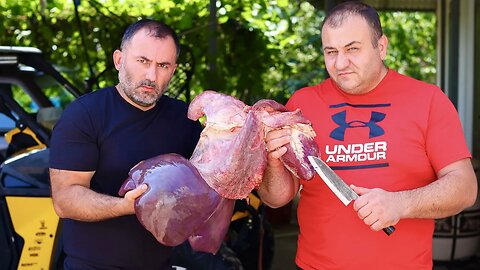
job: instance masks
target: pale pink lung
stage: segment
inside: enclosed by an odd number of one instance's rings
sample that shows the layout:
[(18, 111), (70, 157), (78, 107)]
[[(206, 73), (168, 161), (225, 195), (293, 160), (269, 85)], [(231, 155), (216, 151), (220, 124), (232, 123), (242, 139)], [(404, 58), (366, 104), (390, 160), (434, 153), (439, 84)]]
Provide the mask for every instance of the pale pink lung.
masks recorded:
[(251, 107), (232, 97), (212, 91), (205, 91), (194, 99), (189, 108), (188, 117), (194, 121), (202, 116), (206, 115), (205, 127), (201, 135), (200, 140), (190, 160), (208, 184), (223, 197), (231, 199), (245, 199), (249, 193), (260, 184), (267, 161), (267, 155), (264, 137), (268, 130), (288, 127), (292, 128), (292, 140), (288, 147), (287, 153), (281, 158), (287, 168), (298, 177), (304, 179), (312, 179), (313, 171), (307, 159), (308, 155), (318, 156), (318, 149), (313, 139), (315, 135), (309, 121), (302, 116), (300, 111), (290, 112), (282, 105), (272, 100), (260, 100)]
[(232, 97), (212, 91), (205, 91), (194, 99), (189, 108), (188, 117), (194, 121), (205, 115), (204, 130), (191, 158), (188, 160), (177, 154), (165, 154), (145, 160), (133, 167), (118, 193), (122, 196), (128, 191), (144, 183), (148, 184), (148, 190), (135, 201), (135, 211), (137, 217), (144, 227), (152, 233), (160, 243), (170, 246), (178, 245), (187, 240), (195, 250), (213, 253), (217, 252), (227, 231), (232, 214), (235, 199), (245, 199), (252, 190), (260, 185), (267, 162), (267, 155), (264, 136), (269, 130), (288, 127), (292, 128), (292, 142), (287, 146), (288, 151), (282, 158), (285, 167), (298, 177), (307, 180), (313, 178), (313, 170), (306, 159), (308, 155), (318, 156), (318, 149), (313, 139), (315, 135), (309, 121), (304, 118), (299, 111), (290, 112), (282, 105), (272, 100), (260, 100), (251, 107)]

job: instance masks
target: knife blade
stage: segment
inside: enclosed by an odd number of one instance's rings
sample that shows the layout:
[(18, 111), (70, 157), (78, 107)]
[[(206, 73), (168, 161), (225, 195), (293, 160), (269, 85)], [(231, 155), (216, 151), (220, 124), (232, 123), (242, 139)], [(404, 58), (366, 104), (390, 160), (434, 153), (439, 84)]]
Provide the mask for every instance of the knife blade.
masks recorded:
[[(323, 161), (319, 158), (314, 156), (308, 156), (309, 161), (315, 170), (321, 177), (326, 184), (342, 202), (346, 206), (353, 200), (357, 200), (358, 196), (332, 169)], [(392, 234), (395, 230), (395, 227), (391, 226), (382, 229), (388, 235)]]

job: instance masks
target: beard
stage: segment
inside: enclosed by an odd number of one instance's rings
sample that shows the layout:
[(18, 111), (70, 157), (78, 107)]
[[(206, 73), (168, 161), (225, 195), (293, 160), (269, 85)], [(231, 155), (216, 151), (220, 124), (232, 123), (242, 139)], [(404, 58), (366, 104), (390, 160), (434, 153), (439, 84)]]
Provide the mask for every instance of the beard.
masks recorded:
[[(143, 107), (149, 107), (155, 104), (161, 97), (164, 91), (167, 89), (168, 83), (161, 87), (156, 83), (152, 81), (146, 79), (138, 82), (133, 81), (132, 76), (125, 68), (122, 64), (123, 72), (119, 72), (119, 87), (132, 102)], [(148, 91), (143, 89), (142, 86), (152, 87), (155, 91)]]

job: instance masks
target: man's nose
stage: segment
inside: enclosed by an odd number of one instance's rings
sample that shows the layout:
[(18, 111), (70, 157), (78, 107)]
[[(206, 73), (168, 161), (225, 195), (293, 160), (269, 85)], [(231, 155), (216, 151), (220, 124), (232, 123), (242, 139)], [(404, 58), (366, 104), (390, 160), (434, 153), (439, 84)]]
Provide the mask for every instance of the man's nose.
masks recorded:
[(149, 65), (146, 71), (146, 76), (145, 74), (146, 79), (152, 81), (156, 81), (156, 66), (151, 64), (152, 65)]
[(350, 61), (349, 59), (344, 53), (340, 52), (339, 52), (336, 58), (335, 64), (335, 68), (338, 70), (342, 70), (349, 66)]

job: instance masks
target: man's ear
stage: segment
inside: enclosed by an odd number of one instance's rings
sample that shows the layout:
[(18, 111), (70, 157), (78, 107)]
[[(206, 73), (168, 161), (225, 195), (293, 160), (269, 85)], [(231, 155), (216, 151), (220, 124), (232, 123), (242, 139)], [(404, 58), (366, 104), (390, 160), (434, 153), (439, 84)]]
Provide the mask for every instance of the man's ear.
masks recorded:
[(114, 51), (113, 56), (113, 62), (115, 66), (116, 70), (119, 70), (120, 68), (123, 55), (122, 51), (121, 51), (117, 49), (117, 50)]
[(387, 53), (388, 42), (388, 38), (384, 35), (382, 35), (378, 41), (378, 47), (382, 61), (386, 59), (385, 58)]

